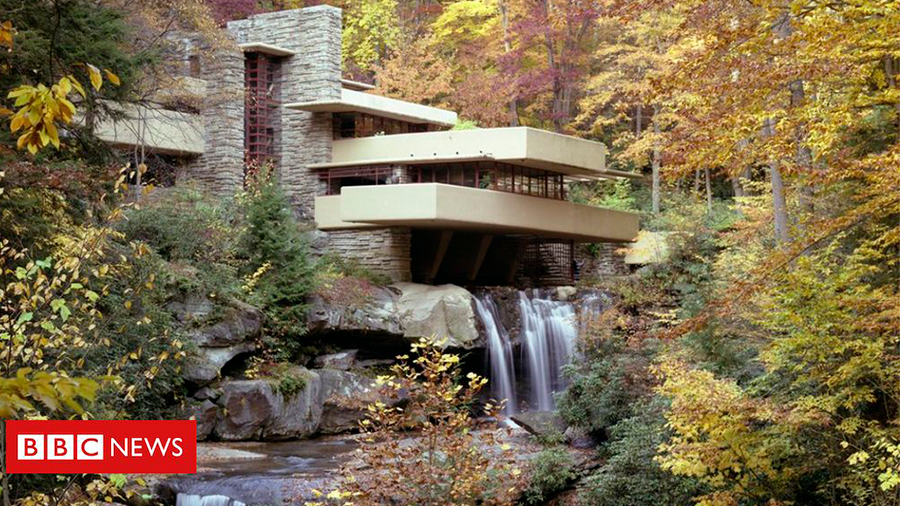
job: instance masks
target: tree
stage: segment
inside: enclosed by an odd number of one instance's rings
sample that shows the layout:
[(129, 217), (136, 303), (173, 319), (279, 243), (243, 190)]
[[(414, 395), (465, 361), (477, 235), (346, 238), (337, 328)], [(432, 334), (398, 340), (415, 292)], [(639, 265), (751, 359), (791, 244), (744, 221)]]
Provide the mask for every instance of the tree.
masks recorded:
[(340, 4), (344, 9), (342, 48), (345, 71), (367, 75), (395, 49), (400, 41), (401, 32), (397, 22), (399, 9), (397, 0), (362, 0), (358, 2), (348, 2)]
[(547, 0), (516, 0), (516, 5), (510, 7), (510, 33), (512, 41), (512, 51), (502, 57), (504, 71), (509, 79), (514, 80), (518, 91), (515, 98), (525, 100), (547, 95), (548, 104), (540, 108), (539, 117), (550, 122), (556, 132), (562, 132), (571, 118), (578, 91), (578, 84), (583, 76), (587, 57), (590, 53), (590, 42), (594, 35), (594, 24), (600, 12), (596, 3), (573, 0), (554, 2)]
[[(598, 70), (590, 76), (586, 88), (586, 96), (579, 102), (580, 112), (573, 125), (590, 135), (602, 135), (604, 129), (615, 129), (613, 144), (621, 149), (620, 159), (644, 167), (649, 156), (651, 168), (651, 196), (652, 212), (657, 215), (660, 210), (660, 182), (664, 140), (662, 130), (671, 126), (677, 119), (672, 111), (677, 107), (677, 97), (665, 96), (655, 92), (653, 82), (666, 72), (679, 58), (678, 34), (675, 28), (680, 20), (677, 12), (649, 12), (623, 22), (622, 16), (612, 15), (600, 17), (599, 31), (613, 34), (599, 44), (594, 56)], [(649, 110), (649, 125), (644, 122)], [(627, 123), (630, 128), (619, 128)]]
[(426, 39), (421, 39), (404, 45), (393, 53), (383, 64), (374, 66), (377, 91), (381, 94), (416, 103), (439, 107), (446, 104), (447, 98), (451, 91), (452, 70), (447, 63), (431, 50), (432, 42)]

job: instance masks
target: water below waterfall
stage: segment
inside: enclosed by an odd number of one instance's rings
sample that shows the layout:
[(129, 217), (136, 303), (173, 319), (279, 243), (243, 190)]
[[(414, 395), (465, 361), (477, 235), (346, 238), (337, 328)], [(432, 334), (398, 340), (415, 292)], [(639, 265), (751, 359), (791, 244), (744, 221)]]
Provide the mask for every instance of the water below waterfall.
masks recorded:
[(519, 326), (519, 332), (515, 343), (501, 320), (498, 301), (489, 291), (478, 294), (475, 299), (476, 311), (483, 324), (486, 336), (492, 395), (496, 399), (507, 399), (504, 414), (511, 415), (524, 409), (537, 410), (555, 410), (554, 393), (562, 391), (566, 385), (561, 369), (567, 364), (575, 352), (575, 342), (579, 331), (578, 314), (591, 315), (600, 313), (608, 304), (608, 300), (604, 294), (587, 293), (576, 302), (555, 300), (546, 296), (546, 292), (535, 290), (516, 292)]

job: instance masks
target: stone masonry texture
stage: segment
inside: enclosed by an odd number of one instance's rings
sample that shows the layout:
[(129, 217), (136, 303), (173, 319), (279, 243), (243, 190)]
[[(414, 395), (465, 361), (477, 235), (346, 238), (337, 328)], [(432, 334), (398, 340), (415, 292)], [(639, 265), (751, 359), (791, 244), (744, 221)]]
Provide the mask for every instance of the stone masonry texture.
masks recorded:
[(396, 228), (352, 230), (329, 232), (327, 250), (342, 258), (352, 258), (362, 266), (375, 273), (386, 275), (394, 282), (410, 280), (410, 255), (411, 233), (410, 229), (397, 227)]

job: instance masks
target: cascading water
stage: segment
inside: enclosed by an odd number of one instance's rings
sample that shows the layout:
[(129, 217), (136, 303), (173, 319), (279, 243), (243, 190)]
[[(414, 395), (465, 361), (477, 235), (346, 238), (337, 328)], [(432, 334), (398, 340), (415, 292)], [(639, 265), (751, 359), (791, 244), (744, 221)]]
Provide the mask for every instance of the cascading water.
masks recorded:
[(522, 324), (523, 363), (527, 365), (526, 374), (531, 395), (531, 406), (539, 410), (553, 410), (556, 406), (552, 395), (564, 387), (561, 370), (572, 355), (577, 334), (575, 308), (571, 303), (538, 298), (540, 293), (536, 289), (531, 298), (524, 292), (518, 293), (520, 315)]
[(490, 363), (492, 392), (495, 399), (507, 401), (503, 413), (507, 415), (515, 414), (518, 405), (515, 387), (516, 386), (512, 344), (509, 339), (508, 333), (500, 320), (498, 307), (490, 294), (485, 294), (481, 299), (475, 298), (476, 311), (484, 325), (488, 346), (488, 358)]
[(176, 506), (246, 506), (243, 502), (237, 501), (222, 495), (208, 495), (204, 496), (188, 494), (178, 494), (176, 498)]
[[(554, 393), (562, 390), (566, 386), (560, 370), (572, 357), (578, 332), (575, 304), (543, 297), (538, 289), (529, 292), (521, 291), (515, 293), (520, 323), (519, 339), (521, 348), (517, 358), (514, 344), (501, 320), (497, 302), (489, 292), (480, 293), (475, 299), (476, 312), (483, 323), (486, 335), (492, 394), (496, 399), (507, 399), (504, 415), (515, 414), (521, 408), (518, 399), (526, 399), (528, 409), (551, 410), (555, 408)], [(580, 308), (590, 313), (599, 313), (606, 301), (598, 296), (585, 298)]]

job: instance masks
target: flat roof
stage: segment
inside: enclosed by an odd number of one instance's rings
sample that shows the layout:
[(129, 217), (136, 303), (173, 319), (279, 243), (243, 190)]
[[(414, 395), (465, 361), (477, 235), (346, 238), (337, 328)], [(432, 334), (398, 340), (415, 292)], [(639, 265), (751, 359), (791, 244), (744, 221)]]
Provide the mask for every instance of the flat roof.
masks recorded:
[(449, 163), (487, 160), (546, 170), (574, 177), (593, 178), (642, 178), (641, 174), (605, 169), (606, 146), (601, 143), (527, 127), (499, 128), (412, 133), (337, 140), (332, 143), (332, 161), (308, 166), (315, 169), (371, 165)]
[(363, 113), (418, 124), (431, 124), (443, 126), (454, 126), (458, 120), (457, 114), (454, 112), (354, 90), (342, 87), (340, 99), (289, 103), (284, 108), (316, 112), (331, 112), (335, 113), (348, 112)]
[(245, 52), (257, 52), (282, 57), (293, 56), (296, 52), (281, 47), (265, 43), (255, 42), (239, 44), (239, 47)]
[(356, 91), (361, 91), (372, 90), (376, 88), (376, 86), (372, 84), (352, 80), (348, 79), (341, 79), (342, 86), (348, 89)]

